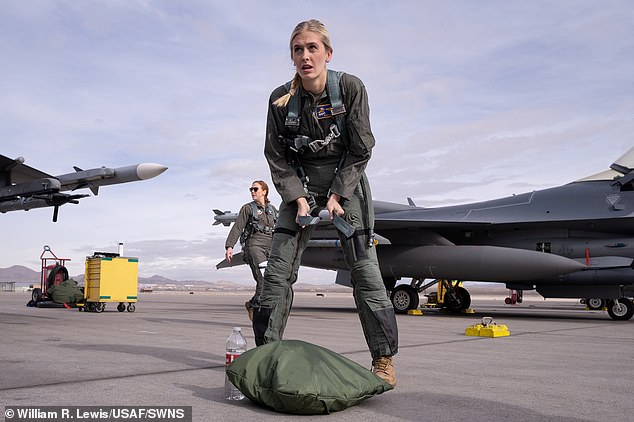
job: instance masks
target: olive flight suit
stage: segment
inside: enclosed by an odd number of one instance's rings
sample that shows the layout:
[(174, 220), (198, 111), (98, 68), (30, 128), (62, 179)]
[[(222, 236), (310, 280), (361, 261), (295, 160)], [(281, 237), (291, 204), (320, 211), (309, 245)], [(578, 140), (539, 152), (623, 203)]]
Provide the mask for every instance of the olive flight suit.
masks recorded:
[[(370, 234), (374, 224), (370, 190), (364, 172), (375, 142), (370, 128), (367, 95), (364, 85), (357, 77), (342, 73), (338, 81), (345, 111), (345, 127), (337, 127), (327, 90), (316, 97), (300, 88), (295, 94), (300, 96), (299, 127), (293, 134), (286, 124), (289, 106), (279, 107), (272, 103), (288, 91), (288, 84), (275, 89), (270, 96), (265, 147), (265, 155), (269, 165), (273, 182), (282, 198), (279, 216), (274, 233), (261, 295), (256, 301), (253, 323), (257, 345), (282, 339), (293, 300), (292, 286), (296, 281), (302, 255), (315, 226), (300, 227), (295, 221), (297, 212), (296, 198), (311, 197), (316, 201), (310, 214), (315, 215), (324, 208), (331, 192), (341, 195), (340, 203), (345, 213), (342, 217), (355, 228), (355, 235), (348, 239), (338, 231), (346, 261), (351, 271), (355, 301), (366, 340), (372, 357), (391, 356), (398, 352), (398, 331), (393, 308), (385, 290)], [(315, 147), (305, 148), (297, 156), (308, 179), (305, 187), (298, 174), (297, 167), (289, 162), (289, 149), (278, 137), (291, 138), (297, 134), (309, 137)], [(342, 137), (340, 131), (347, 131)]]
[[(263, 262), (267, 261), (269, 252), (271, 246), (272, 234), (275, 223), (277, 211), (273, 206), (269, 204), (265, 208), (253, 201), (242, 206), (238, 214), (238, 218), (233, 225), (227, 237), (225, 244), (225, 249), (234, 246), (239, 238), (241, 241), (244, 259), (251, 269), (253, 277), (256, 282), (256, 286), (254, 298), (259, 297), (263, 283), (263, 275), (259, 266)], [(257, 209), (257, 218), (254, 222), (253, 215), (254, 203)]]

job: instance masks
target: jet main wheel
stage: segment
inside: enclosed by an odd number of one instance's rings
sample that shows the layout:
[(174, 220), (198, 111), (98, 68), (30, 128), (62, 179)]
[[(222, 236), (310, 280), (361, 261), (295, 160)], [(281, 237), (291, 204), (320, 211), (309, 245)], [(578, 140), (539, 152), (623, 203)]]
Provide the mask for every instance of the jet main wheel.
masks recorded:
[(393, 305), (395, 312), (401, 314), (405, 313), (409, 310), (417, 309), (419, 305), (419, 299), (418, 292), (411, 285), (403, 284), (398, 286), (392, 291), (390, 298)]
[(634, 305), (630, 299), (625, 298), (621, 298), (609, 302), (607, 308), (608, 313), (610, 317), (614, 320), (624, 321), (631, 319), (634, 314)]
[(604, 300), (600, 298), (587, 298), (586, 300), (586, 304), (589, 309), (594, 310), (602, 310), (605, 305)]

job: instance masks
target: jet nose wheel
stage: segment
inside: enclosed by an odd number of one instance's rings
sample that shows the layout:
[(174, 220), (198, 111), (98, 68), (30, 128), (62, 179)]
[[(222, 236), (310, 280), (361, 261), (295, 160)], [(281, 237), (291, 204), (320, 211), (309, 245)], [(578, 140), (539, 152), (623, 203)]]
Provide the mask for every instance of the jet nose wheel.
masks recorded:
[(448, 291), (445, 295), (444, 300), (445, 308), (453, 312), (458, 312), (463, 311), (469, 309), (471, 302), (470, 293), (464, 288), (459, 286), (455, 288), (453, 292)]
[(418, 292), (411, 285), (403, 284), (396, 287), (392, 292), (390, 298), (394, 308), (394, 312), (402, 314), (405, 313), (409, 310), (413, 310), (418, 308), (419, 304), (419, 299)]
[(609, 315), (613, 320), (623, 321), (631, 319), (634, 314), (634, 305), (630, 299), (625, 298), (622, 298), (608, 302), (607, 310)]

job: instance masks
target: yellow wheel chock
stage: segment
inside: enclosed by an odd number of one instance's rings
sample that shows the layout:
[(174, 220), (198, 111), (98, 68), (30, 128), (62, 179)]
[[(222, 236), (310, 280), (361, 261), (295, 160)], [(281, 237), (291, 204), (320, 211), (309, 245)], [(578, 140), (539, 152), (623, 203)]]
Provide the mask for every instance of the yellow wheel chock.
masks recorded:
[(492, 338), (497, 337), (501, 337), (510, 336), (510, 331), (506, 325), (498, 325), (494, 321), (492, 317), (483, 317), (481, 324), (472, 325), (466, 328), (465, 335), (470, 336), (490, 337)]

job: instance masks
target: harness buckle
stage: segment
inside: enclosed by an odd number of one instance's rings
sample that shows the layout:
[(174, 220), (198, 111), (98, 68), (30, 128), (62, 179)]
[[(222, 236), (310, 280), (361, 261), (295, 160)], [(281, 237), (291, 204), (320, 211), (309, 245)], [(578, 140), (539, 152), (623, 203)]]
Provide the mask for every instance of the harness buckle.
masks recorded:
[(287, 116), (285, 120), (285, 126), (295, 128), (299, 128), (300, 125), (298, 116)]

